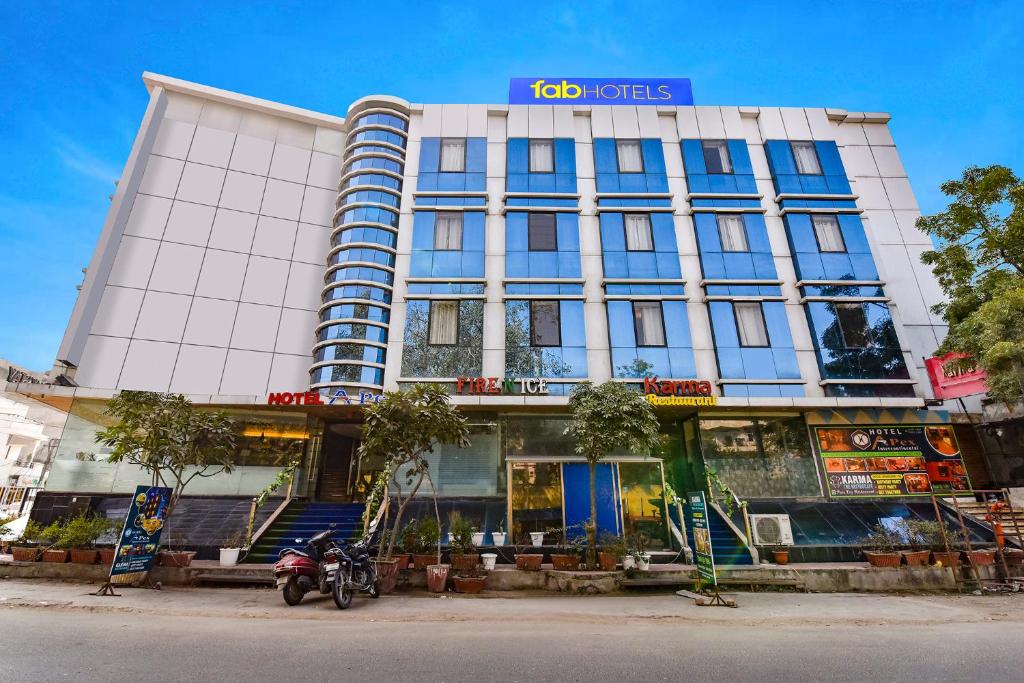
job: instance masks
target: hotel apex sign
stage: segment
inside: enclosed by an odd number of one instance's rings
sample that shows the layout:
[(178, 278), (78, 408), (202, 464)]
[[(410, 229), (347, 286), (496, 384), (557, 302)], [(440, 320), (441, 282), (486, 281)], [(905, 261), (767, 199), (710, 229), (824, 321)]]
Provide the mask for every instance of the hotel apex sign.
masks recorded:
[(544, 78), (510, 78), (509, 95), (509, 104), (520, 105), (540, 104), (557, 105), (693, 105), (691, 82), (689, 78)]

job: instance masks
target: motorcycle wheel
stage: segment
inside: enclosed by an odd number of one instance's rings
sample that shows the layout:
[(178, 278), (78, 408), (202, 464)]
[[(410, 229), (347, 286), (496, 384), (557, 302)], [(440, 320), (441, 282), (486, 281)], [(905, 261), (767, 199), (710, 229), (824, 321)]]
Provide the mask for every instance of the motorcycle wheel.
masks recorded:
[(287, 605), (292, 606), (298, 605), (301, 601), (304, 595), (302, 588), (298, 585), (298, 576), (291, 576), (283, 589), (283, 598)]
[(342, 610), (347, 609), (351, 604), (353, 595), (353, 591), (345, 587), (345, 578), (341, 572), (339, 572), (332, 587), (332, 597), (337, 607)]
[(361, 578), (363, 583), (368, 586), (367, 591), (370, 597), (374, 599), (379, 598), (380, 594), (375, 570), (373, 569), (371, 564), (371, 567), (363, 571)]

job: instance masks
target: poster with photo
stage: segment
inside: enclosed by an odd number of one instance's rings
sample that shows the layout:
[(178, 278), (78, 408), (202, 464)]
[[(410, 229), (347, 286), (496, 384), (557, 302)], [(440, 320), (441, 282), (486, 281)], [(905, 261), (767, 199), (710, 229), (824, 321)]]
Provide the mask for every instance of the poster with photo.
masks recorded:
[(165, 487), (138, 486), (134, 495), (119, 539), (110, 573), (110, 577), (147, 572), (151, 569), (156, 558), (160, 539), (172, 490)]
[(702, 583), (714, 586), (717, 582), (711, 538), (705, 497), (702, 491), (688, 493), (687, 497), (690, 509), (696, 561), (699, 577)]
[(831, 497), (837, 498), (866, 497), (900, 497), (936, 494), (954, 494), (959, 491), (968, 491), (971, 487), (952, 425), (878, 425), (829, 427), (815, 427), (815, 434)]

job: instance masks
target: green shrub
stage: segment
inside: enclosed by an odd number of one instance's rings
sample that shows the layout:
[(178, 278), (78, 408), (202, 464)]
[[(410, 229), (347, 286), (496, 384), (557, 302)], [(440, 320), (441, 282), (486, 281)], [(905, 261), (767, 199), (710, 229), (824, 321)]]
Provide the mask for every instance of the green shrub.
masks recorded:
[(450, 524), (449, 528), (450, 536), (450, 549), (455, 553), (466, 554), (472, 552), (474, 548), (472, 540), (473, 530), (471, 524), (459, 512), (453, 512), (450, 516)]
[(436, 519), (432, 517), (425, 517), (417, 523), (416, 532), (417, 542), (421, 552), (426, 552), (437, 547), (440, 537), (440, 530), (439, 525)]

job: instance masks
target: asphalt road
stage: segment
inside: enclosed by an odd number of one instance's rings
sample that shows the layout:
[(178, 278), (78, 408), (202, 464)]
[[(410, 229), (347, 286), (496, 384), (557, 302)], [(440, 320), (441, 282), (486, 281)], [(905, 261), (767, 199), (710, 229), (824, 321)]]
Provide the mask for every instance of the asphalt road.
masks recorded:
[[(391, 601), (382, 600), (345, 613), (323, 612), (324, 619), (306, 620), (274, 615), (229, 617), (147, 611), (96, 611), (86, 608), (15, 606), (0, 608), (0, 680), (163, 681), (363, 681), (742, 681), (755, 680), (904, 681), (911, 680), (1002, 681), (1021, 680), (1024, 624), (1016, 620), (928, 624), (886, 624), (860, 620), (828, 625), (816, 620), (805, 625), (786, 619), (777, 625), (765, 620), (756, 624), (716, 620), (711, 608), (695, 608), (678, 599), (682, 609), (703, 610), (684, 621), (654, 618), (617, 622), (614, 613), (593, 617), (593, 601), (575, 621), (562, 613), (548, 621), (523, 615), (523, 602), (504, 620), (500, 612), (515, 601), (476, 602), (488, 614), (457, 621), (373, 621), (372, 608)], [(394, 601), (388, 612), (401, 611), (403, 603)]]

